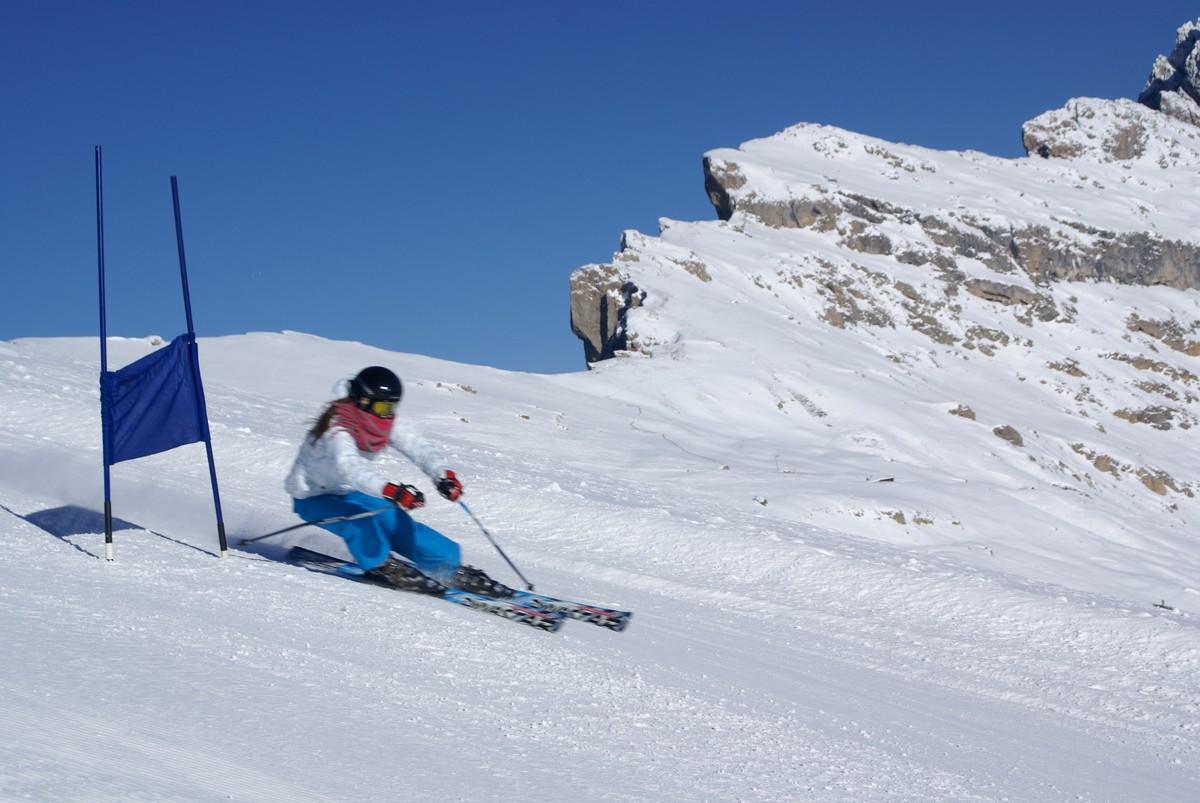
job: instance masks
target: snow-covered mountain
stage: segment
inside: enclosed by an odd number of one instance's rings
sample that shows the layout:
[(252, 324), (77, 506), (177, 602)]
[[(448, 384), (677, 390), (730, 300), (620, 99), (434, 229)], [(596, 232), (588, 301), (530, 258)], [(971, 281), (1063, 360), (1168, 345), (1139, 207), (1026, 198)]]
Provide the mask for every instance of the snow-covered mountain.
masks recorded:
[[(226, 523), (233, 541), (297, 522), (281, 484), (303, 434), (339, 379), (367, 364), (388, 364), (407, 382), (402, 411), (443, 447), (465, 482), (469, 503), (539, 589), (635, 610), (630, 629), (619, 635), (573, 622), (553, 636), (427, 599), (308, 572), (280, 560), (291, 544), (337, 552), (338, 539), (308, 527), (217, 559), (207, 464), (199, 444), (114, 467), (116, 562), (103, 561), (98, 344), (90, 338), (0, 341), (0, 700), (0, 800), (280, 800), (1191, 800), (1200, 783), (1200, 542), (1195, 535), (1200, 469), (1189, 440), (1200, 413), (1200, 239), (1189, 230), (1200, 151), (1193, 128), (1144, 105), (1083, 99), (1026, 124), (1027, 160), (930, 151), (809, 124), (706, 157), (707, 186), (722, 220), (663, 223), (657, 237), (627, 231), (615, 260), (573, 274), (572, 321), (585, 342), (592, 370), (552, 377), (464, 365), (289, 332), (200, 339), (200, 350)], [(468, 517), (432, 494), (419, 517), (463, 543), (466, 560), (516, 582)], [(118, 367), (163, 345), (161, 338), (110, 339), (109, 362)], [(399, 457), (386, 465), (399, 481), (422, 481)]]
[[(1029, 572), (1040, 579), (1200, 611), (1200, 553), (1196, 539), (1200, 462), (1192, 445), (1200, 404), (1200, 128), (1133, 101), (1077, 100), (1029, 121), (1022, 130), (1029, 157), (1012, 159), (895, 144), (826, 126), (806, 124), (704, 156), (706, 188), (720, 219), (712, 222), (663, 221), (657, 237), (626, 231), (612, 263), (582, 267), (572, 277), (572, 318), (592, 365), (643, 360), (674, 378), (655, 401), (702, 414), (759, 469), (776, 468), (762, 480), (769, 511), (795, 520), (901, 544), (959, 552), (974, 565)], [(1187, 25), (1179, 41), (1197, 44)]]

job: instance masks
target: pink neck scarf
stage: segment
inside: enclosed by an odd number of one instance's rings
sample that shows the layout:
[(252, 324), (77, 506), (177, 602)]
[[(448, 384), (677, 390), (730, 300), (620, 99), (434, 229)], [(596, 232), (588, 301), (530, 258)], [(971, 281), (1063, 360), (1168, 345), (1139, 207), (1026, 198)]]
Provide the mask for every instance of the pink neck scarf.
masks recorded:
[(334, 402), (335, 415), (332, 425), (344, 429), (352, 435), (359, 450), (369, 452), (380, 452), (387, 444), (395, 419), (381, 419), (347, 401)]

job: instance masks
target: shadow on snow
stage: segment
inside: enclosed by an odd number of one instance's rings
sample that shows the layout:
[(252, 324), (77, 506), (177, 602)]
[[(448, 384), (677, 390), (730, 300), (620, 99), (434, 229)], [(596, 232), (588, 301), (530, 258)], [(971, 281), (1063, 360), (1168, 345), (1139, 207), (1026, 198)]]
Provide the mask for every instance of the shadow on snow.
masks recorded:
[[(51, 535), (62, 540), (81, 552), (97, 559), (102, 557), (70, 540), (70, 536), (101, 534), (105, 531), (104, 513), (74, 505), (67, 505), (34, 512), (24, 515), (12, 510), (4, 505), (0, 505), (7, 512), (30, 523)], [(125, 520), (113, 516), (112, 527), (114, 532), (125, 530), (138, 530), (215, 557), (215, 553)]]

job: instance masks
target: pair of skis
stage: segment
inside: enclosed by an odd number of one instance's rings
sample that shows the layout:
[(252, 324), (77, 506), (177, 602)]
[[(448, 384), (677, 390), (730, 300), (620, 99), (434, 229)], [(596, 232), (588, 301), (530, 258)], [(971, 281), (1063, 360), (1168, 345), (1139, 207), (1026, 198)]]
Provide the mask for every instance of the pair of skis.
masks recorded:
[[(556, 632), (567, 619), (575, 619), (619, 632), (625, 630), (633, 613), (593, 605), (523, 590), (515, 590), (511, 597), (501, 598), (455, 589), (446, 589), (438, 598), (472, 609), (495, 615), (548, 632)], [(289, 562), (320, 573), (333, 574), (364, 582), (391, 587), (364, 573), (362, 569), (353, 563), (301, 547), (293, 547), (286, 557)]]

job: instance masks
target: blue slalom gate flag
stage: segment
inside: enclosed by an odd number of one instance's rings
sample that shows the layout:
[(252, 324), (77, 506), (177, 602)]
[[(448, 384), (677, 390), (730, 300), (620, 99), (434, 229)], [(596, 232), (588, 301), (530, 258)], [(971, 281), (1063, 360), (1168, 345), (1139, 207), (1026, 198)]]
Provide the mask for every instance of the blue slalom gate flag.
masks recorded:
[(191, 308), (177, 178), (171, 177), (172, 202), (187, 331), (162, 348), (116, 371), (108, 371), (102, 162), (101, 147), (95, 148), (95, 166), (97, 229), (97, 261), (99, 292), (101, 417), (102, 421), (105, 541), (106, 559), (113, 560), (113, 527), (110, 468), (114, 464), (166, 451), (182, 445), (203, 441), (205, 445), (213, 496), (221, 558), (227, 555), (227, 544), (204, 394), (198, 361), (196, 340)]
[(162, 452), (182, 445), (209, 440), (207, 418), (199, 403), (201, 391), (197, 386), (196, 375), (194, 337), (185, 334), (177, 337), (168, 345), (116, 371), (104, 371), (101, 376), (101, 410), (106, 459), (109, 465)]

